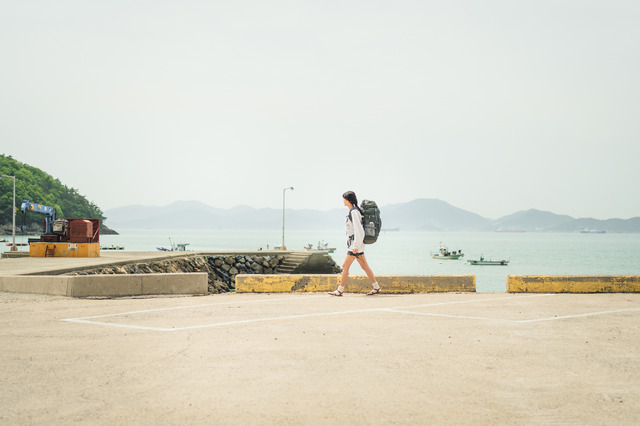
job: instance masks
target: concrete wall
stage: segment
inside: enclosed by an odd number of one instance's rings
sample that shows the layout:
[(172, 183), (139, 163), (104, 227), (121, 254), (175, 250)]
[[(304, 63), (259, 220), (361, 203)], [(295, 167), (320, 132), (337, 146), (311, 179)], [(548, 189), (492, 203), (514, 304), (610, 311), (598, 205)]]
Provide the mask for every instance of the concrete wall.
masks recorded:
[[(262, 293), (285, 292), (320, 292), (336, 290), (341, 276), (337, 275), (237, 275), (236, 280), (236, 292), (251, 292)], [(476, 288), (475, 275), (425, 276), (395, 276), (380, 276), (376, 277), (384, 293), (416, 293), (439, 292), (475, 292)], [(344, 292), (364, 293), (369, 291), (372, 287), (366, 276), (350, 276)]]
[(626, 276), (622, 275), (600, 276), (548, 276), (544, 275), (536, 276), (517, 276), (511, 275), (507, 277), (507, 292), (514, 293), (615, 293), (640, 292), (640, 276)]
[(122, 275), (40, 276), (0, 276), (0, 292), (56, 295), (74, 297), (115, 297), (145, 295), (174, 294), (208, 294), (208, 277), (206, 273), (151, 273), (153, 274)]
[(35, 294), (58, 295), (66, 296), (70, 277), (66, 276), (0, 276), (0, 291), (4, 292), (15, 293)]

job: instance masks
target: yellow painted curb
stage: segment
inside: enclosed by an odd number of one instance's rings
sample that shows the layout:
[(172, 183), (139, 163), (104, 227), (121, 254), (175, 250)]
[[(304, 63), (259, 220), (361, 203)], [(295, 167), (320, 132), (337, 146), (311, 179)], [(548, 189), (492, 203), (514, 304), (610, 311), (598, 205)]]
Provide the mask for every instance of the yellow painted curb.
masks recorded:
[(512, 293), (633, 293), (640, 292), (640, 276), (623, 275), (581, 276), (548, 276), (544, 275), (536, 276), (529, 275), (517, 276), (511, 275), (507, 277), (507, 292)]
[[(293, 275), (247, 275), (236, 275), (236, 293), (243, 293), (316, 292), (333, 291), (339, 286), (340, 275), (311, 274)], [(475, 275), (422, 276), (413, 276), (391, 275), (389, 276), (377, 276), (376, 278), (384, 293), (418, 293), (441, 292), (476, 292), (476, 282)], [(350, 276), (344, 291), (357, 293), (368, 292), (373, 287), (366, 276)]]

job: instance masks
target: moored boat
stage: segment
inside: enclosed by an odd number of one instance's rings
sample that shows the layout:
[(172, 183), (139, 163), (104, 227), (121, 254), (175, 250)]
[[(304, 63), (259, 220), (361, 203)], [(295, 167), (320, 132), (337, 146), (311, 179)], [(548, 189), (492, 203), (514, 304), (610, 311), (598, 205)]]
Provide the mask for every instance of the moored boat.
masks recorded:
[(305, 245), (305, 250), (310, 251), (317, 251), (330, 253), (334, 253), (336, 249), (335, 247), (329, 247), (327, 242), (322, 241), (318, 242), (317, 246), (314, 250), (312, 243), (309, 243), (306, 247)]
[(449, 260), (457, 260), (465, 255), (462, 252), (462, 250), (455, 251), (449, 251), (448, 248), (441, 243), (440, 246), (439, 251), (435, 253), (431, 253), (432, 259)]
[(479, 260), (467, 260), (468, 263), (472, 265), (497, 265), (504, 266), (508, 265), (508, 264), (510, 260), (486, 260), (482, 255)]
[(155, 247), (160, 251), (165, 251), (169, 252), (178, 251), (182, 252), (187, 251), (186, 246), (191, 244), (187, 243), (179, 243), (175, 244), (171, 241), (170, 237), (169, 239), (171, 246), (171, 248), (161, 247)]

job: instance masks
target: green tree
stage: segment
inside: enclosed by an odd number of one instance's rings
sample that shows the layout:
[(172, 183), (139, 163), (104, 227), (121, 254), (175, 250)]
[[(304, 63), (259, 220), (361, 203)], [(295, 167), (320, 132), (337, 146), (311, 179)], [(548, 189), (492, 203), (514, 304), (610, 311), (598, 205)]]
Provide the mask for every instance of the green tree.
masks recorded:
[[(106, 219), (98, 206), (79, 193), (77, 189), (68, 187), (47, 173), (35, 167), (19, 162), (11, 157), (3, 154), (0, 157), (0, 175), (16, 176), (16, 203), (18, 210), (23, 199), (27, 199), (33, 202), (54, 207), (57, 217), (78, 218), (97, 218), (102, 222)], [(1, 178), (0, 183), (0, 225), (10, 225), (12, 221), (13, 179)], [(39, 215), (27, 215), (26, 225), (36, 224), (41, 225), (43, 218)], [(16, 217), (16, 224), (22, 224), (22, 218)]]

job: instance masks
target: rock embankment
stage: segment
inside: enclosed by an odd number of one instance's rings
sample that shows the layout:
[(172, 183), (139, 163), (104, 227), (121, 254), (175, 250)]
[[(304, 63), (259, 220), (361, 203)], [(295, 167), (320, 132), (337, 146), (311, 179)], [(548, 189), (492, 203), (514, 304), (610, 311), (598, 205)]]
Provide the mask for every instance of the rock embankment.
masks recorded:
[[(288, 266), (287, 255), (235, 255), (189, 255), (182, 257), (135, 263), (119, 265), (113, 265), (73, 272), (73, 275), (125, 274), (196, 272), (206, 272), (208, 275), (209, 293), (223, 293), (235, 290), (235, 277), (239, 274), (278, 274), (280, 267)], [(313, 273), (339, 273), (340, 269), (335, 263), (331, 257), (327, 255), (320, 263), (317, 259), (313, 262)], [(302, 262), (295, 270), (295, 272), (303, 272), (310, 268), (309, 262)], [(322, 264), (322, 270), (318, 272), (318, 263)]]

